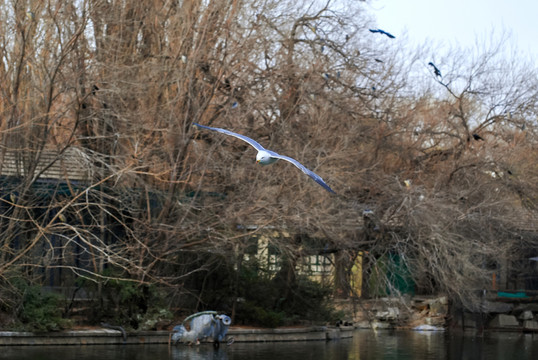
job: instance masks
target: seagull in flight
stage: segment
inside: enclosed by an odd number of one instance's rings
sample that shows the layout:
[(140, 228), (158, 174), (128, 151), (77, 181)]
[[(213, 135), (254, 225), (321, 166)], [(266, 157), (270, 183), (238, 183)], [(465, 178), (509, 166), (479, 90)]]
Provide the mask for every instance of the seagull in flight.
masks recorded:
[(392, 39), (396, 38), (395, 37), (395, 36), (383, 30), (379, 29), (369, 29), (370, 32), (374, 33), (378, 33), (383, 34), (387, 36)]
[(282, 155), (270, 150), (266, 149), (256, 141), (248, 137), (225, 129), (206, 126), (195, 123), (193, 123), (193, 126), (200, 128), (214, 131), (238, 138), (246, 142), (255, 148), (258, 152), (256, 156), (256, 162), (262, 165), (269, 165), (274, 163), (279, 159), (287, 161), (291, 163), (301, 170), (304, 173), (310, 177), (325, 189), (331, 193), (335, 193), (323, 180), (320, 176), (315, 173), (304, 166), (299, 162), (293, 158)]

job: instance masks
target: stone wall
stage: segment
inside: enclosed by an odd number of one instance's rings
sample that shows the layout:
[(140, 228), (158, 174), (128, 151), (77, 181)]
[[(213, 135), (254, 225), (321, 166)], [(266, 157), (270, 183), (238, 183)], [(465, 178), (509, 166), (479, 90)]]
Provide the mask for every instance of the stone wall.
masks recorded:
[(417, 296), (412, 298), (405, 296), (403, 297), (390, 297), (366, 300), (361, 299), (353, 300), (337, 300), (334, 305), (338, 310), (344, 313), (344, 317), (343, 321), (350, 321), (355, 327), (364, 328), (387, 329), (396, 328), (414, 328), (420, 326), (427, 325), (430, 330), (442, 330), (446, 323), (446, 319), (448, 311), (448, 302), (447, 298), (443, 296), (437, 297), (423, 297)]
[(355, 327), (364, 328), (385, 329), (402, 328), (420, 330), (441, 330), (445, 328), (482, 331), (486, 330), (499, 331), (515, 331), (538, 332), (538, 299), (529, 298), (524, 301), (520, 299), (504, 299), (499, 297), (494, 293), (490, 293), (488, 298), (483, 301), (478, 312), (468, 312), (453, 306), (449, 307), (449, 302), (446, 296), (425, 296), (385, 298), (366, 300), (361, 299), (351, 300), (336, 300), (335, 305), (344, 315), (342, 321), (352, 323)]
[[(15, 332), (0, 332), (0, 346), (28, 345), (89, 345), (104, 344), (108, 345), (127, 344), (165, 344), (170, 342), (170, 331), (154, 331), (130, 332), (124, 340), (121, 331), (106, 329), (90, 329), (88, 330), (78, 330), (47, 333)], [(352, 327), (313, 326), (308, 327), (265, 329), (255, 328), (229, 328), (227, 339), (233, 338), (233, 342), (276, 342), (299, 341), (320, 341), (335, 340), (352, 337), (354, 328)]]
[(459, 311), (453, 318), (452, 324), (454, 328), (458, 328), (464, 330), (474, 330), (481, 331), (486, 330), (509, 331), (538, 332), (538, 302), (529, 302), (525, 303), (511, 302), (504, 301), (500, 302), (486, 301), (481, 312), (469, 312)]

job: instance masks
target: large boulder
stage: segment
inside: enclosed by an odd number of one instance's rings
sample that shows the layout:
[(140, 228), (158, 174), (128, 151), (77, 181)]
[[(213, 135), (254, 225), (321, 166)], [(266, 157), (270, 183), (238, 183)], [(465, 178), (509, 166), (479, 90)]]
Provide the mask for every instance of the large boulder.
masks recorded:
[(429, 311), (430, 315), (434, 316), (439, 315), (446, 315), (448, 311), (448, 302), (447, 298), (444, 296), (429, 301)]
[(533, 331), (538, 331), (538, 321), (532, 320), (527, 320), (523, 321), (523, 328), (524, 330)]
[(504, 313), (511, 312), (514, 308), (513, 304), (501, 302), (497, 302), (487, 301), (487, 300), (483, 302), (483, 312), (488, 313)]
[(514, 329), (518, 327), (519, 327), (519, 323), (514, 315), (501, 314), (497, 314), (491, 321), (489, 325), (491, 328), (506, 329)]
[(376, 319), (388, 321), (393, 321), (399, 318), (400, 316), (400, 312), (399, 308), (395, 307), (389, 307), (384, 311), (380, 311), (375, 314)]
[(519, 320), (532, 320), (534, 319), (534, 315), (533, 315), (532, 311), (528, 310), (524, 310), (519, 316)]

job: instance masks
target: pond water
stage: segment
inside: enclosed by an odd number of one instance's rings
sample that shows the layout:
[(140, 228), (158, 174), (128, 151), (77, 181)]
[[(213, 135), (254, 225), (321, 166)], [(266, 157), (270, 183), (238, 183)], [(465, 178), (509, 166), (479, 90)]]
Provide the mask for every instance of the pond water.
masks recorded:
[(82, 346), (12, 346), (0, 347), (0, 359), (49, 360), (65, 359), (88, 360), (98, 359), (103, 360), (115, 359), (146, 360), (170, 359), (201, 360), (209, 359), (218, 360), (245, 360), (249, 359), (266, 360), (305, 360), (312, 359), (321, 360), (346, 359), (350, 360), (429, 359), (443, 360), (470, 359), (508, 359), (513, 360), (538, 359), (538, 334), (504, 333), (495, 333), (487, 334), (482, 337), (444, 334), (437, 332), (387, 331), (356, 330), (352, 338), (326, 342), (321, 341), (278, 343), (235, 343), (230, 346), (222, 345), (217, 351), (209, 344), (191, 347), (182, 345), (170, 348), (166, 345), (134, 345), (102, 346), (98, 345)]

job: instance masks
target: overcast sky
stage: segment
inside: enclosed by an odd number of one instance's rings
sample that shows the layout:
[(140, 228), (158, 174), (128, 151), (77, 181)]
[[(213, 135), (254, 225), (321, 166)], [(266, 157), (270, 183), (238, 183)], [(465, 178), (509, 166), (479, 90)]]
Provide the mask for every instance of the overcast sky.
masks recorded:
[(511, 33), (512, 40), (520, 51), (530, 54), (534, 59), (538, 59), (538, 0), (372, 0), (369, 7), (376, 18), (378, 27), (397, 36), (407, 32), (410, 41), (417, 45), (429, 40), (465, 47), (473, 46), (477, 38), (488, 38), (493, 28), (499, 34), (504, 30)]

